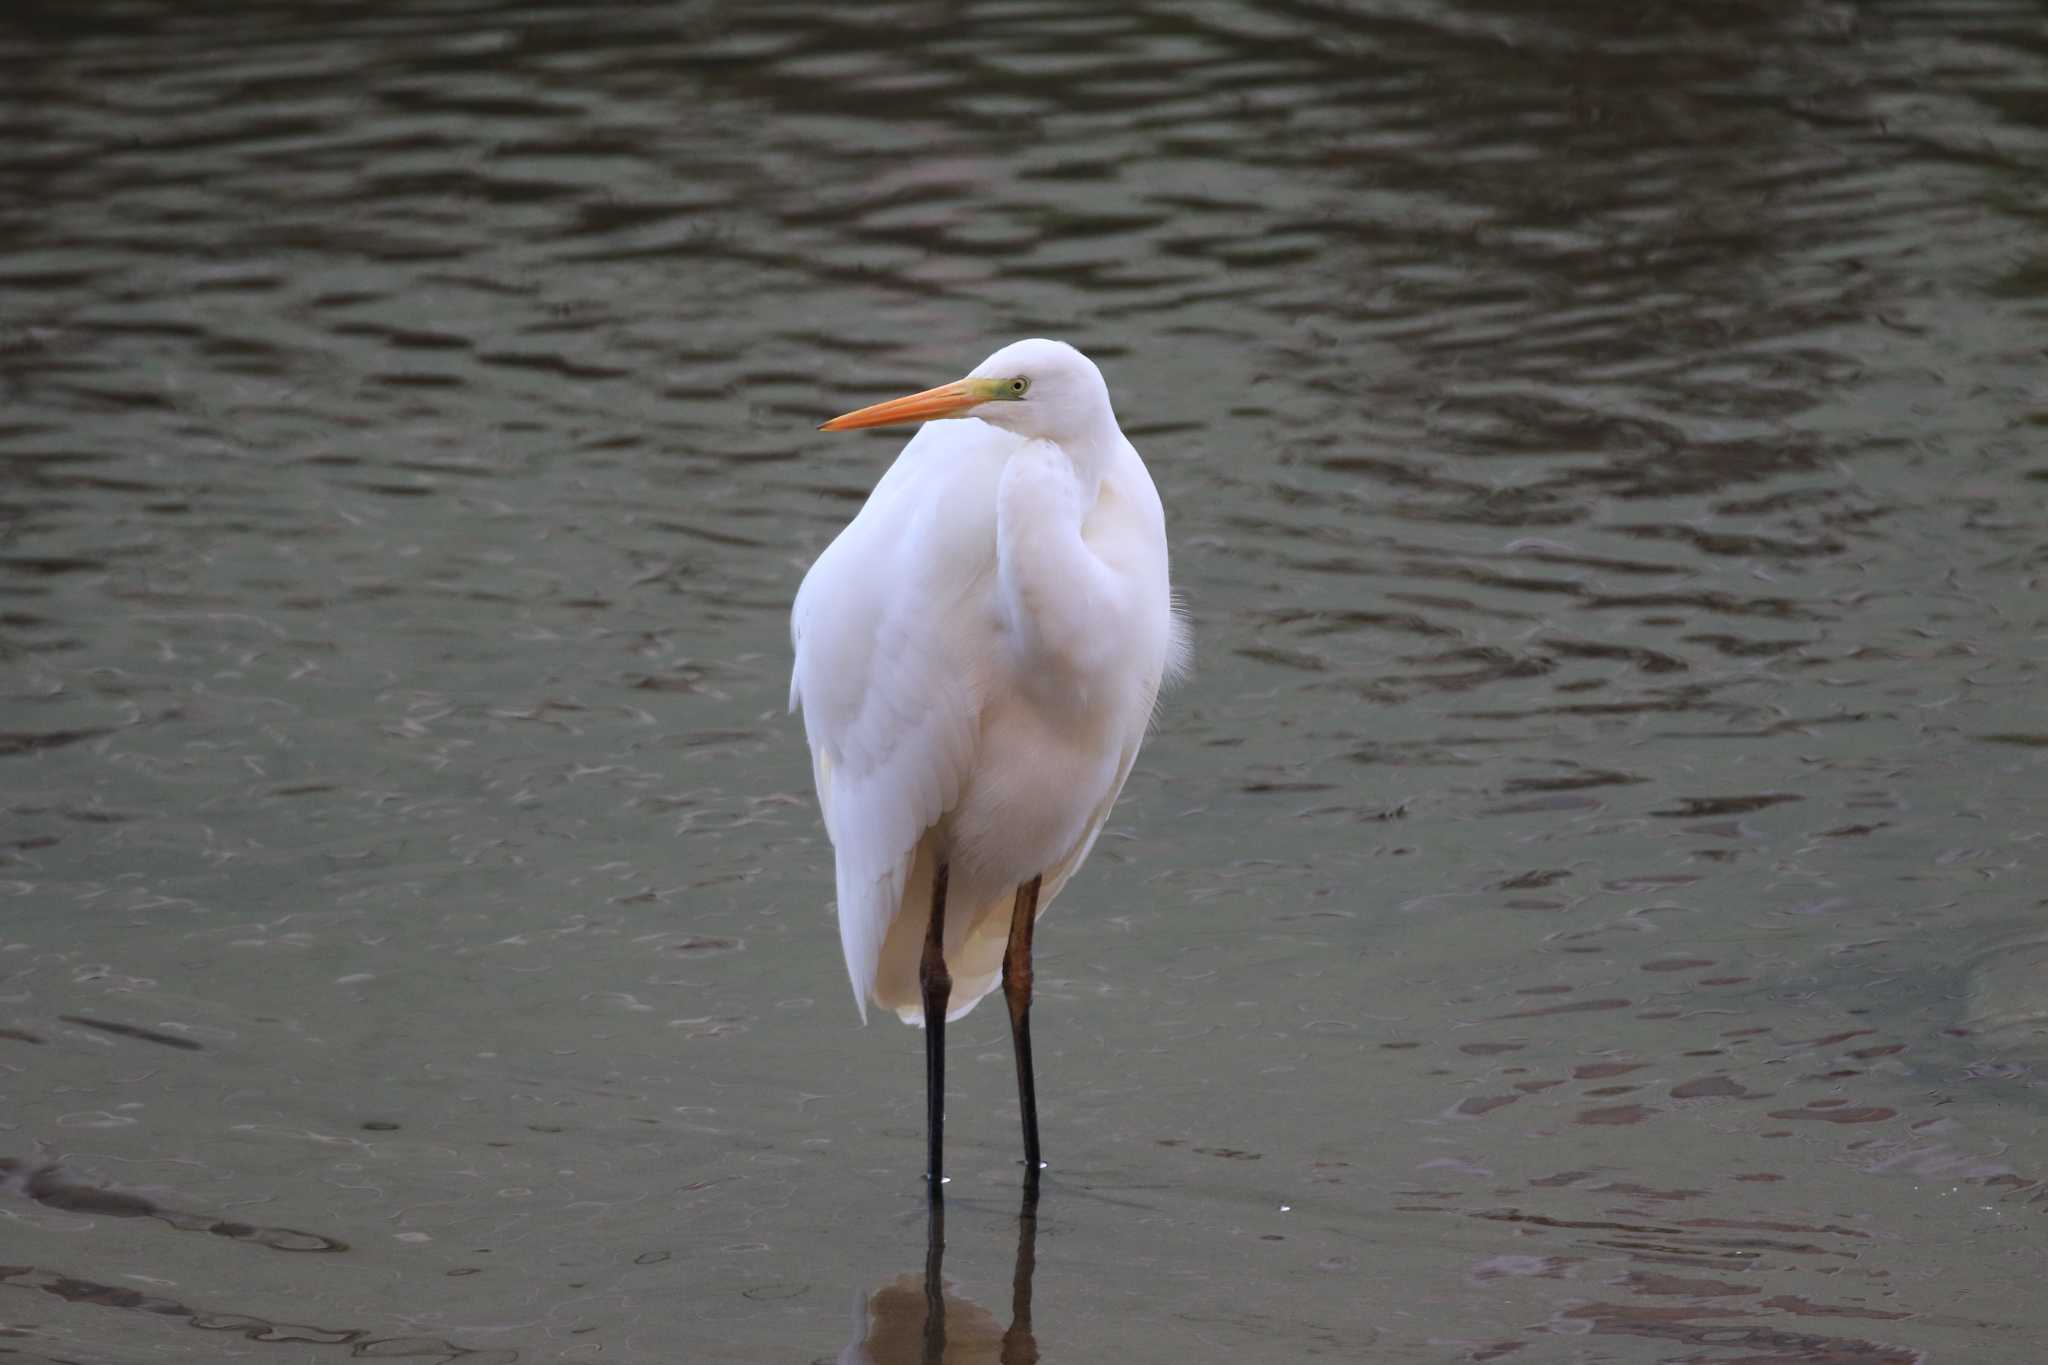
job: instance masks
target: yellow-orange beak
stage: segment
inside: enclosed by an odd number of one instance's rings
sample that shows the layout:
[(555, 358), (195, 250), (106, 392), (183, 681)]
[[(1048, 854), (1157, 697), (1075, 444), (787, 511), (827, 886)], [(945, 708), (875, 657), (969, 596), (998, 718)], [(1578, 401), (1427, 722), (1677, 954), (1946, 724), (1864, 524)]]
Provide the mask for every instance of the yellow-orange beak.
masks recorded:
[(993, 399), (995, 383), (984, 380), (963, 379), (949, 384), (868, 406), (822, 423), (820, 430), (833, 431), (920, 422), (956, 416)]

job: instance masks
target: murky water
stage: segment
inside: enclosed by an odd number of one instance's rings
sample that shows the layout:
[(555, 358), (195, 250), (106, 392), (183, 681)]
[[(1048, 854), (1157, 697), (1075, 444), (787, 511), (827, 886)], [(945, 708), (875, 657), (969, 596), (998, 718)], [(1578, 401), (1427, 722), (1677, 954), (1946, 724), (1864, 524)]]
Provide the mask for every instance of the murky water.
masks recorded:
[[(0, 642), (0, 893), (0, 1354), (12, 1360), (916, 1361), (1216, 1361), (2033, 1362), (2048, 1336), (2048, 924), (2042, 890), (2048, 643), (2048, 32), (2034, 3), (1008, 5), (252, 6), (134, 2), (16, 8), (0, 25)], [(902, 437), (819, 437), (824, 415), (955, 375), (1004, 340), (1062, 335), (1098, 357), (1164, 495), (1199, 652), (1093, 861), (1038, 934), (1040, 1098), (1051, 1170), (1036, 1220), (1020, 1220), (1007, 1024), (987, 1007), (954, 1028), (945, 1261), (927, 1278), (919, 1034), (853, 1023), (799, 725), (784, 715), (787, 599)]]

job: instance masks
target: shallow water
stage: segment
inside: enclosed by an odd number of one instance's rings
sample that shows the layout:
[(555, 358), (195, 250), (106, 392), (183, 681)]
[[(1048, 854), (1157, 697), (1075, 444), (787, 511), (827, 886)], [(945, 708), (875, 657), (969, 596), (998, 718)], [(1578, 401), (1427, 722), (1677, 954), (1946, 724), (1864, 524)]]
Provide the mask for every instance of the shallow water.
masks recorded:
[(1036, 1220), (1020, 1221), (1007, 1024), (988, 1007), (954, 1027), (942, 1297), (952, 1359), (1118, 1360), (2033, 1362), (2048, 1328), (2048, 978), (2041, 885), (2048, 601), (2048, 45), (2034, 4), (1319, 4), (883, 6), (169, 5), (31, 7), (0, 26), (0, 696), (0, 1323), (8, 1360), (895, 1361), (930, 1358), (919, 1034), (856, 1026), (827, 913), (831, 877), (797, 722), (784, 715), (787, 599), (902, 437), (819, 437), (823, 416), (954, 375), (1012, 336), (1063, 335), (1096, 355), (1162, 490), (1199, 651), (1093, 860), (1038, 933), (1037, 1050), (1049, 1173)]

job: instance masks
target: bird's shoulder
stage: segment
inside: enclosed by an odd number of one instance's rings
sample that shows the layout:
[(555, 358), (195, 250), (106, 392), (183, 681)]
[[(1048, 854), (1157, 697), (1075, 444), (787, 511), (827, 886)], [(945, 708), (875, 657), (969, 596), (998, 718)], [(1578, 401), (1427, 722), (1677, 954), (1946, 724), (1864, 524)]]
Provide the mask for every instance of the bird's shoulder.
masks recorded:
[(994, 489), (1003, 460), (1017, 438), (976, 420), (929, 424), (909, 442), (862, 508), (806, 573), (792, 610), (793, 666), (791, 703), (804, 711), (813, 746), (829, 751), (845, 779), (875, 766), (920, 735), (950, 734), (972, 715), (976, 673), (986, 649), (974, 592), (994, 569)]

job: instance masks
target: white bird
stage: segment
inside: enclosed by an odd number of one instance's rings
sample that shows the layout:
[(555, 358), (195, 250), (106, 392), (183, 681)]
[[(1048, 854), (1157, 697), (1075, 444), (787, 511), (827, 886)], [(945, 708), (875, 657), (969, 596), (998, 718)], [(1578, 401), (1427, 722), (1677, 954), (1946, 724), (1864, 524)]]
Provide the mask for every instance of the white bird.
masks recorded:
[(1031, 338), (1001, 348), (960, 381), (854, 411), (824, 424), (824, 431), (926, 421), (803, 580), (792, 610), (792, 709), (802, 708), (824, 823), (834, 848), (838, 919), (847, 970), (863, 1021), (869, 1000), (926, 1029), (928, 1175), (935, 1198), (942, 1178), (944, 1022), (961, 1017), (1002, 980), (1012, 1023), (1029, 1188), (1041, 1170), (1028, 1023), (1032, 925), (1086, 858), (1135, 761), (1163, 682), (1186, 666), (1188, 634), (1172, 603), (1163, 507), (1144, 463), (1118, 426), (1100, 370), (1081, 352), (1061, 342)]

